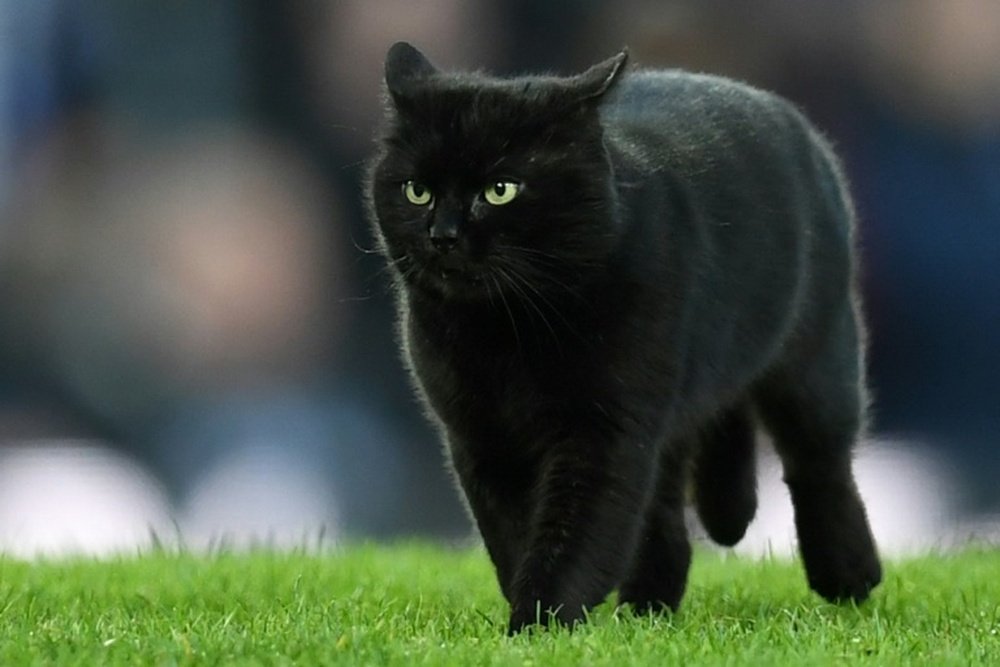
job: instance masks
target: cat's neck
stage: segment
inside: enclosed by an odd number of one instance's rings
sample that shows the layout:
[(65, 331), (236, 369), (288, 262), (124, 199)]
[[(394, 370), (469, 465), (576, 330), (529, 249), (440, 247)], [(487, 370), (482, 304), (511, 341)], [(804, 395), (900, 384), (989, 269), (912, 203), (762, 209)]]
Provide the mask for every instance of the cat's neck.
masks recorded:
[(408, 318), (420, 334), (446, 349), (478, 350), (483, 354), (512, 352), (517, 354), (560, 355), (577, 345), (588, 345), (600, 337), (600, 332), (615, 319), (611, 312), (617, 309), (615, 302), (604, 285), (589, 285), (576, 294), (559, 298), (553, 295), (531, 296), (508, 294), (473, 300), (451, 299), (414, 290), (406, 291), (403, 302)]

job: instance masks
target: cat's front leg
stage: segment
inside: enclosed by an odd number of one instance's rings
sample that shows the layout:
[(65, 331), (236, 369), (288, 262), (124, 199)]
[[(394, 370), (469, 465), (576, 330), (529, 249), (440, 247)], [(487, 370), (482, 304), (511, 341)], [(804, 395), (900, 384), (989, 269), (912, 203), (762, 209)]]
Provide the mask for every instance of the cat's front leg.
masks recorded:
[(525, 551), (513, 585), (509, 631), (513, 634), (532, 624), (546, 625), (553, 619), (569, 624), (582, 619), (586, 610), (600, 603), (624, 577), (637, 545), (644, 511), (655, 474), (655, 452), (653, 447), (639, 442), (599, 443), (578, 441), (564, 443), (550, 449), (542, 468)]
[(494, 566), (501, 591), (507, 600), (512, 603), (514, 598), (514, 583), (520, 559), (524, 551), (526, 536), (525, 526), (527, 522), (524, 506), (511, 498), (504, 498), (502, 490), (489, 487), (478, 481), (470, 481), (463, 484), (467, 499), (481, 537)]
[(514, 579), (525, 548), (529, 510), (528, 496), (534, 484), (534, 472), (531, 464), (521, 461), (515, 463), (495, 457), (482, 456), (481, 452), (491, 450), (487, 447), (476, 447), (467, 442), (451, 439), (448, 444), (452, 454), (452, 462), (469, 509), (495, 569), (500, 588), (508, 602), (512, 601)]

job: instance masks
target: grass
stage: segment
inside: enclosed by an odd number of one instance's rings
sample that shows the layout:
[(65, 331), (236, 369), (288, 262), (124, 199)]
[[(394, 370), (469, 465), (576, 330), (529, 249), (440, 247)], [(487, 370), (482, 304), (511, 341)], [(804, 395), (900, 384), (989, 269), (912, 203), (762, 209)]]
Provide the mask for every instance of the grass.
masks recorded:
[(163, 552), (109, 561), (79, 560), (24, 562), (0, 558), (0, 665), (233, 664), (510, 665), (833, 664), (1000, 664), (1000, 551), (970, 549), (959, 554), (887, 563), (885, 582), (862, 607), (828, 605), (807, 590), (800, 564), (774, 560), (753, 561), (701, 552), (696, 557), (684, 606), (676, 616), (636, 617), (607, 603), (596, 610), (586, 626), (507, 638), (504, 634), (507, 610), (486, 557), (479, 549), (448, 550), (421, 543), (390, 546), (351, 546), (326, 555), (265, 552), (203, 556)]

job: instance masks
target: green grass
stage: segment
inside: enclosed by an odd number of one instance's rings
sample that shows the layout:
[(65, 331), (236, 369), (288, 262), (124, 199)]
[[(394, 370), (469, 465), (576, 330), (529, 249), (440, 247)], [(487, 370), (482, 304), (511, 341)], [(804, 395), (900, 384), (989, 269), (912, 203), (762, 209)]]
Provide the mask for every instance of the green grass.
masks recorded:
[(959, 554), (888, 563), (885, 582), (862, 607), (828, 605), (807, 590), (799, 563), (726, 558), (703, 552), (696, 557), (684, 606), (678, 615), (637, 618), (608, 604), (596, 609), (587, 626), (505, 638), (506, 609), (485, 555), (479, 550), (447, 550), (417, 543), (388, 547), (354, 546), (326, 555), (259, 553), (202, 555), (158, 553), (109, 561), (77, 560), (28, 563), (0, 558), (0, 665), (229, 664), (515, 665), (732, 664), (1000, 664), (1000, 552), (974, 548)]

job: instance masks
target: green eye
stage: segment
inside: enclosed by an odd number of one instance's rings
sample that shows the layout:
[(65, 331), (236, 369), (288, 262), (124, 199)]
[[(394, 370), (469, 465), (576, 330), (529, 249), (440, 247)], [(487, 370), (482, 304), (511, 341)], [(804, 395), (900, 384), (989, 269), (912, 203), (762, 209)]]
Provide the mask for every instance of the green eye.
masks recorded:
[(433, 195), (427, 187), (420, 183), (410, 180), (403, 183), (403, 194), (410, 203), (419, 206), (424, 206), (430, 204), (433, 199)]
[(485, 200), (492, 205), (498, 206), (506, 204), (512, 201), (517, 195), (520, 190), (520, 184), (512, 181), (498, 181), (486, 187), (483, 193)]

